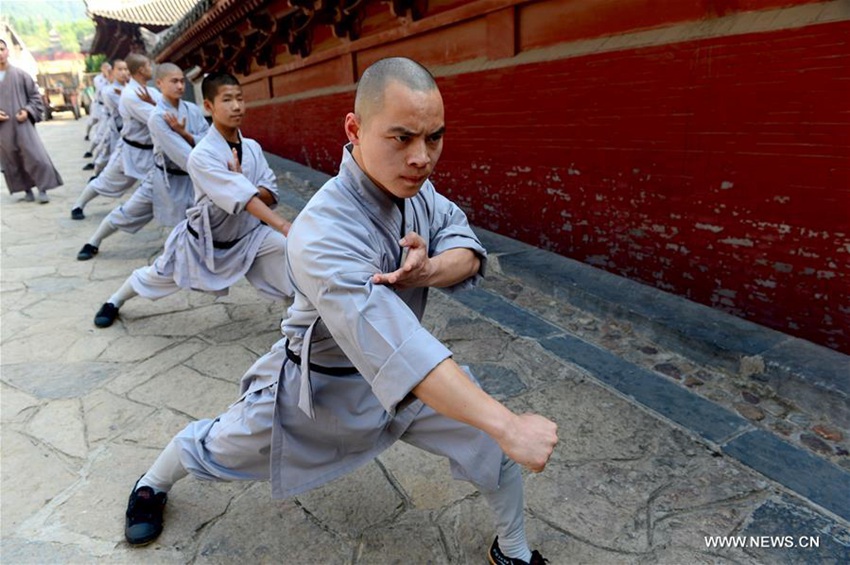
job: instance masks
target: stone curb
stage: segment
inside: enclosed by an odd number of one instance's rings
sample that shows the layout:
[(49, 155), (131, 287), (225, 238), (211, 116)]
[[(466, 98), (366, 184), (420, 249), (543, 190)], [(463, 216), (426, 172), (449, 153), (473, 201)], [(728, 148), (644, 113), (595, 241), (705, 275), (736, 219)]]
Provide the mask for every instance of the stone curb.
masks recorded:
[(784, 441), (774, 434), (753, 427), (746, 419), (711, 401), (696, 395), (655, 373), (636, 365), (572, 335), (529, 312), (486, 290), (476, 289), (454, 296), (455, 300), (517, 334), (537, 341), (542, 347), (563, 360), (581, 367), (597, 380), (696, 436), (731, 457), (845, 520), (850, 521), (850, 473), (833, 464)]
[[(593, 313), (610, 315), (629, 322), (661, 345), (680, 352), (687, 357), (734, 372), (753, 370), (756, 379), (766, 383), (806, 411), (814, 413), (827, 413), (841, 427), (850, 427), (850, 356), (810, 342), (787, 335), (680, 297), (476, 227), (476, 231), (490, 254), (498, 255), (501, 271), (544, 293)], [(748, 370), (747, 363), (756, 368)]]

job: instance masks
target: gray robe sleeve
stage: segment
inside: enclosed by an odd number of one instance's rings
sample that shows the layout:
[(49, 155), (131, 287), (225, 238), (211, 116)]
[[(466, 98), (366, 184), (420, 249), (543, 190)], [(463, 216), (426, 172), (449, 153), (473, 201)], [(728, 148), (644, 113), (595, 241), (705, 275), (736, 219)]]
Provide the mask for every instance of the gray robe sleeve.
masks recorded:
[(227, 166), (227, 160), (216, 155), (205, 147), (191, 151), (187, 164), (187, 170), (196, 189), (204, 194), (219, 208), (229, 214), (239, 214), (251, 199), (259, 193), (255, 185), (241, 173), (230, 171)]
[(336, 343), (368, 383), (383, 407), (390, 415), (394, 415), (398, 405), (439, 363), (451, 356), (451, 352), (422, 326), (413, 312), (391, 288), (371, 283), (371, 276), (380, 271), (380, 246), (366, 227), (347, 217), (345, 210), (340, 210), (337, 216), (329, 217), (324, 213), (301, 218), (300, 232), (310, 234), (290, 247), (290, 256), (300, 258), (289, 262), (296, 285), (312, 302)]
[(435, 191), (433, 191), (434, 199), (431, 205), (433, 210), (429, 236), (429, 253), (432, 257), (450, 249), (459, 248), (471, 249), (478, 255), (481, 263), (478, 273), (457, 284), (442, 289), (450, 293), (471, 288), (478, 284), (486, 271), (486, 251), (477, 238), (469, 225), (466, 215), (457, 205)]
[[(156, 106), (145, 102), (136, 96), (125, 96), (123, 100), (125, 111), (127, 114), (142, 124), (147, 124)], [(158, 96), (153, 89), (147, 89), (155, 101), (158, 100)]]
[[(21, 73), (25, 78), (24, 83), (26, 86), (26, 102), (24, 107), (27, 111), (30, 122), (34, 124), (38, 122), (42, 121), (44, 109), (43, 101), (35, 82), (30, 76), (25, 73)], [(10, 117), (14, 120), (14, 115)]]
[[(200, 109), (196, 106), (190, 106), (188, 113), (187, 127), (195, 140), (195, 146), (206, 136), (209, 131), (210, 126)], [(182, 165), (185, 171), (186, 162)]]
[(275, 209), (279, 200), (279, 195), (276, 181), (276, 177), (269, 165), (260, 145), (253, 140), (243, 140), (250, 150), (255, 161), (254, 174), (255, 186), (265, 188), (271, 193), (275, 200), (274, 204), (268, 206), (271, 209)]

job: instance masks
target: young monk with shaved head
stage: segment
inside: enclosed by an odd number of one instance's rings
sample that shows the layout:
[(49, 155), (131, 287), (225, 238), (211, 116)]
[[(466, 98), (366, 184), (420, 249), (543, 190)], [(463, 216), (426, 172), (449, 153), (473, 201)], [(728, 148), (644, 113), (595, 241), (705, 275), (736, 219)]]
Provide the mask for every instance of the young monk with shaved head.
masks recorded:
[(127, 56), (125, 60), (130, 74), (130, 79), (127, 85), (122, 91), (119, 103), (119, 114), (122, 119), (121, 140), (103, 171), (84, 188), (71, 210), (71, 219), (84, 220), (84, 206), (97, 196), (119, 198), (139, 181), (143, 180), (153, 166), (153, 146), (147, 124), (154, 107), (161, 98), (160, 92), (154, 88), (147, 88), (146, 83), (153, 77), (150, 59), (143, 55), (134, 53)]
[[(97, 126), (97, 134), (91, 138), (100, 137), (92, 153), (94, 158), (93, 167), (95, 177), (104, 170), (112, 154), (118, 146), (122, 121), (118, 108), (121, 94), (124, 88), (130, 79), (129, 70), (126, 63), (123, 59), (114, 59), (111, 72), (112, 82), (104, 87), (98, 95), (99, 101), (94, 105), (100, 108), (100, 116)], [(83, 170), (89, 170), (88, 164)]]
[(99, 253), (101, 241), (119, 230), (134, 234), (155, 218), (162, 225), (173, 227), (185, 218), (185, 213), (194, 201), (193, 186), (186, 170), (189, 153), (199, 140), (207, 133), (209, 126), (200, 108), (196, 105), (181, 99), (185, 91), (185, 80), (182, 70), (171, 62), (157, 65), (156, 84), (162, 95), (148, 120), (148, 127), (153, 145), (154, 166), (128, 201), (115, 208), (104, 218), (99, 227), (77, 255), (77, 260), (89, 260)]
[[(285, 275), (284, 260), (289, 223), (273, 211), (278, 199), (276, 179), (258, 142), (242, 137), (239, 129), (244, 113), (244, 101), (238, 79), (227, 73), (211, 73), (204, 78), (202, 85), (205, 109), (212, 115), (213, 126), (184, 161), (194, 190), (194, 200), (183, 220), (174, 227), (165, 244), (162, 254), (151, 265), (137, 269), (97, 312), (94, 319), (95, 326), (103, 328), (111, 326), (118, 317), (119, 308), (127, 301), (137, 296), (155, 300), (185, 289), (202, 291), (221, 296), (227, 294), (230, 287), (244, 276), (262, 294), (274, 300), (291, 296), (291, 289)], [(168, 127), (188, 137), (184, 122), (173, 116)], [(158, 163), (167, 173), (169, 164)], [(159, 209), (154, 201), (153, 213)], [(163, 88), (170, 88), (165, 80)]]
[[(295, 297), (282, 326), (284, 337), (241, 378), (242, 398), (216, 419), (195, 421), (178, 434), (134, 486), (126, 514), (125, 535), (130, 544), (151, 543), (162, 531), (166, 493), (186, 474), (209, 480), (271, 480), (274, 498), (290, 497), (314, 489), (367, 463), (397, 440), (449, 458), (454, 478), (470, 481), (479, 488), (495, 515), (497, 536), (487, 554), (493, 564), (543, 564), (543, 556), (527, 547), (523, 515), (523, 488), (520, 466), (542, 472), (557, 442), (556, 424), (536, 414), (516, 414), (479, 388), (469, 373), (454, 362), (451, 352), (421, 325), (429, 287), (441, 287), (451, 292), (473, 286), (483, 274), (487, 255), (460, 209), (436, 191), (428, 179), (441, 154), (445, 127), (442, 96), (428, 70), (410, 59), (394, 58), (378, 61), (365, 71), (358, 86), (354, 111), (345, 117), (345, 131), (350, 143), (344, 148), (339, 174), (323, 186), (294, 221), (287, 240), (286, 269)], [(418, 562), (422, 557), (391, 555), (393, 561)]]

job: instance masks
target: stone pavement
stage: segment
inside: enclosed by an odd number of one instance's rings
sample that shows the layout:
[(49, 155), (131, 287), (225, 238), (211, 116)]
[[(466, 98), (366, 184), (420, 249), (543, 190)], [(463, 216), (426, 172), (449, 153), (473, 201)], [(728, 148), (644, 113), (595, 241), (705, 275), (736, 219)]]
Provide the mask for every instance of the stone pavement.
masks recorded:
[[(359, 471), (315, 491), (287, 501), (272, 501), (267, 483), (219, 484), (187, 479), (171, 491), (163, 537), (146, 548), (130, 548), (123, 540), (123, 514), (130, 487), (169, 439), (191, 419), (214, 416), (235, 399), (240, 375), (275, 342), (286, 304), (266, 301), (243, 281), (224, 299), (186, 291), (157, 302), (133, 299), (114, 326), (103, 331), (92, 326), (93, 313), (134, 268), (155, 259), (168, 232), (150, 225), (136, 235), (118, 234), (105, 241), (96, 260), (78, 263), (75, 254), (115, 202), (100, 198), (88, 205), (86, 221), (71, 221), (67, 212), (88, 177), (82, 166), (84, 122), (60, 118), (38, 128), (66, 182), (45, 206), (20, 202), (3, 190), (0, 196), (0, 254), (2, 473), (0, 485), (0, 561), (4, 563), (231, 563), (236, 561), (318, 563), (481, 563), (493, 533), (485, 503), (471, 486), (451, 480), (446, 462), (399, 443)], [(481, 230), (492, 257), (488, 279), (481, 289), (454, 296), (433, 292), (425, 324), (454, 351), (456, 360), (471, 366), (486, 388), (515, 410), (534, 410), (557, 420), (561, 441), (545, 472), (526, 476), (528, 538), (554, 563), (850, 563), (850, 461), (848, 457), (848, 358)], [(282, 159), (271, 158), (286, 196), (281, 212), (291, 218), (324, 176)], [(739, 547), (711, 547), (708, 536), (738, 536)]]

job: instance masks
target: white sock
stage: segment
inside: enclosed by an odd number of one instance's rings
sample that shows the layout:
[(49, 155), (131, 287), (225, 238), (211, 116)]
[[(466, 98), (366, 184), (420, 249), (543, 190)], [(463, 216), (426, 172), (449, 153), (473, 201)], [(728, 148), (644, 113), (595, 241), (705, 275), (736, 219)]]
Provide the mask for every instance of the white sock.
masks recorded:
[(108, 302), (112, 304), (117, 308), (119, 308), (123, 305), (125, 301), (137, 296), (138, 294), (133, 288), (128, 278), (121, 287), (109, 298)]
[(179, 458), (179, 448), (173, 439), (161, 453), (151, 467), (138, 482), (138, 487), (147, 486), (153, 489), (155, 493), (168, 492), (177, 481), (188, 475)]
[(531, 561), (531, 553), (527, 542), (524, 524), (524, 498), (522, 477), (519, 465), (506, 457), (502, 459), (499, 487), (493, 491), (482, 493), (495, 515), (499, 547), (506, 556), (527, 562)]
[(115, 233), (118, 229), (105, 217), (96, 231), (91, 237), (88, 243), (95, 247), (99, 247), (103, 239)]
[(83, 190), (75, 203), (73, 207), (83, 209), (88, 202), (95, 198), (98, 194), (89, 184)]

